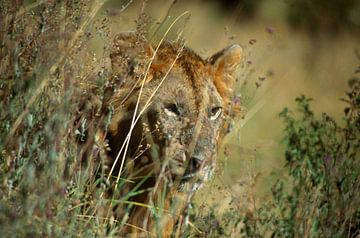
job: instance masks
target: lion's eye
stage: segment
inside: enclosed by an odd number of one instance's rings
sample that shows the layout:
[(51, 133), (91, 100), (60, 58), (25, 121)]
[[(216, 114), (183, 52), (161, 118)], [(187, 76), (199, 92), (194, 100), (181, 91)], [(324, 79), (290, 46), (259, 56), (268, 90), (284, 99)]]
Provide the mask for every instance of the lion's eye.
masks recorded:
[(210, 120), (215, 120), (220, 116), (222, 112), (222, 108), (220, 107), (215, 107), (211, 109), (210, 116)]
[(167, 115), (172, 117), (176, 117), (180, 116), (180, 112), (177, 105), (175, 104), (169, 104), (165, 105), (165, 106), (164, 110)]

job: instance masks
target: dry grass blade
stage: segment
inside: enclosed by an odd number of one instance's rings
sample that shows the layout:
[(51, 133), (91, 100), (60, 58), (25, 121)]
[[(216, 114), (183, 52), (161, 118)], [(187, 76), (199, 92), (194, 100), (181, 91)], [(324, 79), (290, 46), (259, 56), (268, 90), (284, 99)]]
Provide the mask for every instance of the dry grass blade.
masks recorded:
[(140, 100), (148, 72), (155, 57), (157, 52), (165, 38), (168, 34), (174, 25), (183, 17), (189, 13), (190, 12), (186, 11), (175, 19), (171, 25), (169, 27), (160, 41), (151, 58), (144, 75), (141, 86), (139, 95), (134, 112), (130, 129), (124, 142), (119, 152), (109, 173), (108, 178), (109, 180), (111, 176), (119, 159), (119, 158), (125, 147), (125, 149), (121, 163), (116, 184), (118, 184), (121, 172), (122, 172), (125, 159), (126, 153), (131, 137), (132, 132), (136, 124), (140, 118), (140, 117), (148, 107), (150, 104), (153, 97), (156, 93), (159, 88), (170, 72), (181, 52), (178, 53), (177, 57), (174, 61), (164, 77), (163, 78), (153, 93), (149, 98), (144, 107), (137, 116), (137, 112), (139, 105)]

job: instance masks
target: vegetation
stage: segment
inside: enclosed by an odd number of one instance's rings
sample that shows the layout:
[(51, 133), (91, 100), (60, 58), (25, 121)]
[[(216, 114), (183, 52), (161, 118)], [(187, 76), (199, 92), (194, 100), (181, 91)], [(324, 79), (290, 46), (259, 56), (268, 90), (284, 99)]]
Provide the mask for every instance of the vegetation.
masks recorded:
[[(105, 225), (111, 223), (108, 217), (99, 215), (103, 204), (109, 202), (101, 198), (106, 186), (101, 183), (102, 176), (95, 176), (101, 160), (101, 155), (107, 146), (94, 132), (99, 128), (106, 128), (111, 112), (102, 113), (102, 104), (108, 75), (106, 67), (91, 53), (89, 42), (94, 36), (89, 29), (89, 24), (97, 11), (103, 5), (96, 1), (49, 1), (26, 4), (22, 1), (0, 1), (1, 26), (0, 39), (1, 45), (0, 88), (0, 228), (2, 237), (43, 237), (105, 236), (113, 231)], [(105, 31), (101, 24), (95, 23), (98, 30), (96, 34), (101, 34)]]
[[(110, 37), (106, 24), (106, 17), (95, 24), (96, 32), (89, 31), (89, 23), (102, 5), (99, 1), (45, 1), (40, 4), (18, 0), (0, 2), (1, 29), (0, 34), (0, 225), (1, 237), (114, 237), (121, 228), (132, 225), (115, 219), (111, 212), (118, 205), (124, 203), (138, 191), (131, 191), (124, 197), (112, 200), (103, 198), (109, 185), (102, 170), (107, 144), (95, 132), (100, 128), (106, 132), (113, 109), (107, 105), (107, 84), (110, 74), (104, 59), (95, 58), (88, 45), (95, 35), (107, 41)], [(249, 237), (354, 237), (360, 236), (360, 164), (359, 160), (360, 126), (360, 80), (351, 80), (350, 85), (351, 89), (347, 94), (344, 121), (339, 124), (324, 113), (320, 119), (311, 111), (309, 104), (311, 100), (304, 96), (297, 98), (299, 114), (284, 108), (280, 115), (285, 125), (285, 156), (289, 173), (289, 180), (279, 180), (272, 188), (272, 200), (254, 210), (243, 213), (237, 210), (224, 213), (220, 222), (215, 213), (215, 208), (205, 215), (200, 212), (201, 208), (195, 207), (191, 210), (191, 220), (195, 221), (183, 235), (223, 237), (239, 234)]]
[(339, 125), (325, 113), (318, 120), (308, 106), (311, 99), (302, 96), (296, 99), (299, 107), (300, 116), (295, 119), (292, 112), (286, 108), (279, 114), (286, 124), (284, 143), (286, 147), (285, 156), (290, 177), (288, 182), (280, 180), (272, 187), (272, 200), (268, 203), (244, 218), (246, 236), (261, 237), (271, 233), (271, 237), (357, 237), (360, 233), (360, 199), (358, 195), (360, 191), (360, 163), (359, 159), (360, 133), (360, 85), (358, 80), (350, 82), (352, 89), (343, 100), (348, 104), (345, 110), (344, 126)]

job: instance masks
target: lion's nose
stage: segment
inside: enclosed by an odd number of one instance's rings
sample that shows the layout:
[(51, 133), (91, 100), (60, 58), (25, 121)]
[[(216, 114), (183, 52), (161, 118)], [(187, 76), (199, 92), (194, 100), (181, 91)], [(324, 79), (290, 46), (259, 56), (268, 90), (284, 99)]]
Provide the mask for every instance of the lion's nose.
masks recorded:
[(194, 176), (200, 169), (202, 165), (203, 161), (202, 157), (198, 156), (192, 156), (189, 161), (184, 175), (184, 179), (188, 179)]

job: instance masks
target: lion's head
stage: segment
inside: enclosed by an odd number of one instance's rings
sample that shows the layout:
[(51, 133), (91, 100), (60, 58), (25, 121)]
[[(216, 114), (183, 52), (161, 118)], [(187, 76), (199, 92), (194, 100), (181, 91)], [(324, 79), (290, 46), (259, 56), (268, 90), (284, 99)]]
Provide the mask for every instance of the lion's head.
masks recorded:
[[(191, 189), (197, 188), (211, 173), (214, 167), (215, 157), (220, 140), (223, 135), (227, 117), (229, 113), (231, 90), (234, 80), (232, 75), (242, 60), (242, 50), (240, 46), (234, 45), (227, 48), (208, 59), (204, 60), (192, 51), (179, 44), (163, 43), (159, 48), (153, 47), (145, 40), (133, 33), (123, 33), (116, 37), (111, 59), (114, 76), (112, 81), (116, 88), (115, 95), (111, 102), (115, 108), (115, 113), (110, 125), (108, 136), (111, 153), (111, 157), (115, 158), (124, 153), (127, 135), (131, 130), (131, 136), (126, 155), (127, 159), (125, 168), (133, 177), (150, 176), (154, 183), (161, 173), (169, 185), (176, 183), (182, 187), (191, 180)], [(116, 168), (120, 167), (119, 160)], [(132, 126), (135, 119), (136, 125)], [(140, 117), (136, 120), (140, 112)]]

